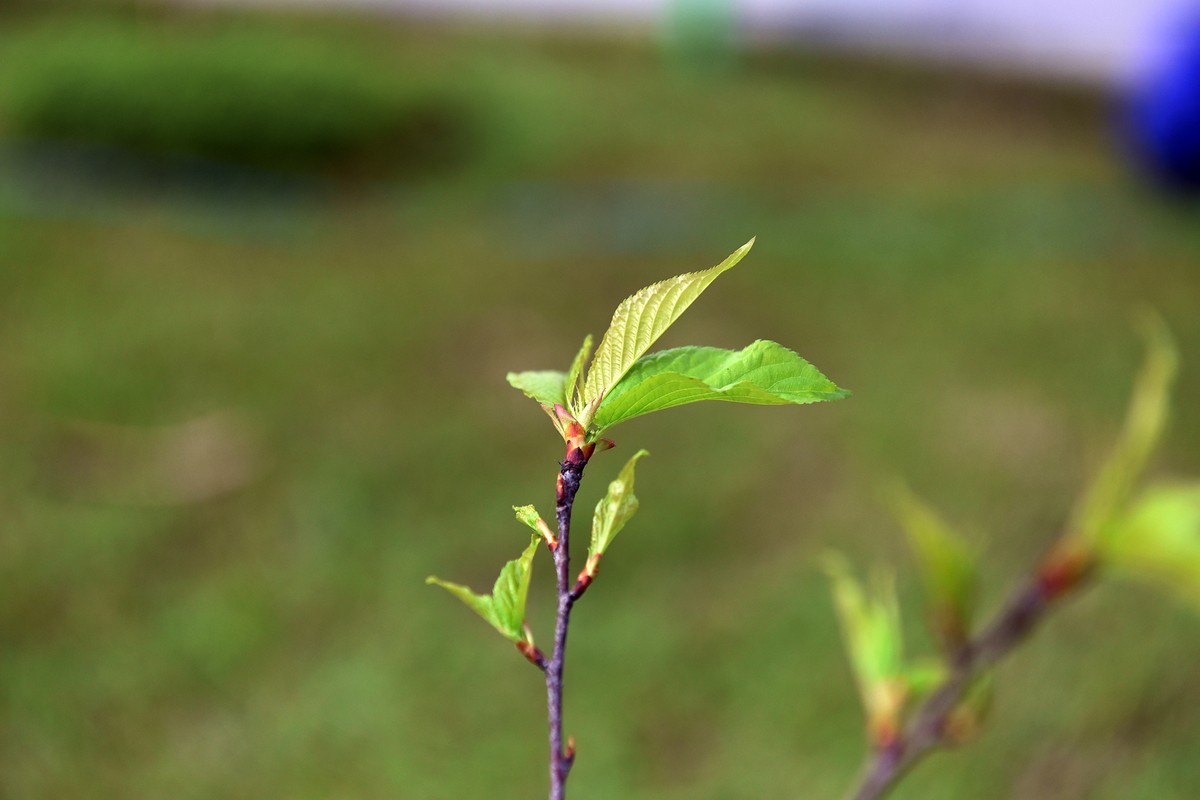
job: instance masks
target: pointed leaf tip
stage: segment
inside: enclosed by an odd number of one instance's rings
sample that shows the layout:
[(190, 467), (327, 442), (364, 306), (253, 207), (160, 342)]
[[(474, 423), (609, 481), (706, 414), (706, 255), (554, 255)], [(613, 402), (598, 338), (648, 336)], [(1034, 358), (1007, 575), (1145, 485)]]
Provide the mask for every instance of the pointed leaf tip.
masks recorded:
[(594, 574), (599, 560), (616, 536), (637, 511), (639, 502), (634, 492), (635, 468), (638, 461), (650, 453), (643, 449), (637, 452), (628, 460), (615, 480), (610, 483), (606, 496), (597, 503), (594, 513), (591, 542), (585, 573), (590, 576)]
[[(752, 238), (716, 266), (707, 270), (679, 275), (644, 288), (622, 301), (618, 306), (594, 356), (585, 381), (581, 401), (585, 407), (597, 402), (621, 379), (639, 357), (670, 327), (719, 275), (736, 265), (754, 245)], [(587, 426), (591, 421), (584, 410), (582, 422)]]
[(832, 382), (813, 365), (788, 348), (768, 340), (759, 340), (738, 351), (712, 347), (687, 346), (661, 351), (640, 357), (619, 382), (601, 401), (593, 420), (592, 435), (597, 436), (611, 426), (640, 415), (699, 401), (710, 400), (762, 405), (805, 404), (842, 399), (850, 394)]

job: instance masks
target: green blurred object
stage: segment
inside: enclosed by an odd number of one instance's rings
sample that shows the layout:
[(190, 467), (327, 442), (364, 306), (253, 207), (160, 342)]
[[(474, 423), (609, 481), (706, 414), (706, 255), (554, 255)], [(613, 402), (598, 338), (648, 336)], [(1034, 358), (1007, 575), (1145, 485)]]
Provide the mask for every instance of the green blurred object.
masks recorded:
[(1183, 597), (1200, 609), (1200, 484), (1152, 487), (1136, 500), (1125, 515), (1108, 526), (1099, 545), (1101, 554), (1106, 563), (1129, 575), (1161, 585)]
[(434, 75), (402, 74), (390, 69), (386, 62), (336, 40), (254, 26), (171, 26), (99, 22), (49, 24), (3, 51), (10, 96), (3, 113), (12, 134), (21, 138), (105, 145), (158, 155), (187, 156), (269, 168), (349, 168), (366, 162), (421, 173), (455, 165), (470, 156), (479, 125), (487, 124), (449, 82)]
[(1171, 388), (1176, 376), (1179, 358), (1173, 339), (1163, 320), (1155, 315), (1146, 315), (1142, 321), (1146, 346), (1145, 362), (1137, 377), (1123, 429), (1111, 453), (1097, 476), (1080, 499), (1072, 519), (1070, 533), (1093, 545), (1104, 536), (1106, 527), (1122, 514), (1160, 441), (1169, 419)]
[(922, 580), (927, 614), (931, 628), (946, 654), (952, 657), (970, 635), (979, 593), (979, 569), (976, 557), (962, 538), (931, 508), (901, 484), (891, 490), (890, 497), (893, 512), (905, 530)]
[[(901, 730), (903, 709), (909, 694), (909, 675), (905, 665), (899, 603), (896, 593), (894, 576), (881, 570), (873, 574), (870, 591), (865, 590), (853, 576), (844, 558), (830, 553), (825, 560), (825, 569), (831, 582), (835, 605), (852, 670), (866, 714), (868, 739), (874, 747), (887, 747)], [(929, 684), (918, 669), (918, 683)]]

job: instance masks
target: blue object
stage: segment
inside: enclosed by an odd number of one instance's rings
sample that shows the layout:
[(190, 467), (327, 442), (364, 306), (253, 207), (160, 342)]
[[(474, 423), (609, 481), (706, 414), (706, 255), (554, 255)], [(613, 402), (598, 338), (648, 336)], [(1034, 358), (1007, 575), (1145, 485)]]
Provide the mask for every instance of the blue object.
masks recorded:
[(1155, 180), (1165, 188), (1190, 195), (1200, 195), (1200, 9), (1170, 32), (1159, 51), (1154, 65), (1139, 78), (1133, 89), (1127, 111), (1136, 157)]

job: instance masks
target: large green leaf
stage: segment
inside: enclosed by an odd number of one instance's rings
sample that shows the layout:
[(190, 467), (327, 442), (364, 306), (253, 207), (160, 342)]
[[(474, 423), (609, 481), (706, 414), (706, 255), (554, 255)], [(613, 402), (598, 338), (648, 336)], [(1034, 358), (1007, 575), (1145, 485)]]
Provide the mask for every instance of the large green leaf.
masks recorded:
[(588, 574), (594, 574), (597, 562), (615, 537), (636, 512), (638, 507), (638, 500), (634, 492), (635, 467), (638, 460), (649, 453), (643, 449), (634, 454), (624, 466), (616, 479), (610, 483), (606, 496), (599, 501), (595, 507), (590, 547), (586, 570)]
[(718, 400), (756, 404), (803, 404), (843, 398), (850, 393), (839, 388), (802, 357), (777, 343), (760, 340), (739, 351), (708, 347), (683, 347), (663, 351), (640, 358), (601, 402), (593, 419), (593, 436), (617, 423), (642, 414), (702, 400)]
[(534, 534), (529, 545), (518, 559), (507, 562), (494, 584), (491, 596), (476, 595), (467, 587), (445, 581), (433, 576), (426, 579), (426, 583), (440, 586), (456, 596), (504, 636), (515, 642), (528, 641), (524, 628), (526, 601), (530, 582), (532, 561), (538, 548), (540, 537)]
[(589, 369), (583, 390), (580, 422), (586, 427), (591, 421), (588, 417), (590, 409), (619, 382), (626, 372), (719, 275), (736, 265), (753, 246), (753, 238), (717, 266), (703, 271), (681, 275), (649, 286), (622, 301), (615, 311), (608, 329), (604, 335)]

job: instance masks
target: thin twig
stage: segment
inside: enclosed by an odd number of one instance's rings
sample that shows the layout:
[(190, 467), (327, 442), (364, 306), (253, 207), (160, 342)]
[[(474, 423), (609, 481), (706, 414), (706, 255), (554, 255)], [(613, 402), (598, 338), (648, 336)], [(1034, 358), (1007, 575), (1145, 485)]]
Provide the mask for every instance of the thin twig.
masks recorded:
[(558, 542), (553, 551), (557, 581), (557, 611), (553, 652), (545, 670), (548, 708), (550, 759), (550, 800), (565, 800), (565, 783), (575, 756), (572, 742), (564, 748), (562, 728), (563, 678), (567, 637), (571, 610), (578, 595), (574, 592), (571, 580), (569, 540), (571, 517), (575, 497), (589, 453), (577, 448), (568, 447), (567, 457), (560, 465), (556, 496), (556, 511), (558, 527)]
[(933, 750), (947, 743), (947, 724), (976, 676), (999, 661), (1021, 642), (1043, 617), (1065, 586), (1049, 584), (1044, 578), (1032, 581), (1014, 596), (982, 633), (965, 645), (954, 660), (948, 677), (921, 703), (904, 733), (887, 747), (878, 750), (868, 764), (860, 783), (852, 796), (856, 800), (880, 800), (910, 768)]

